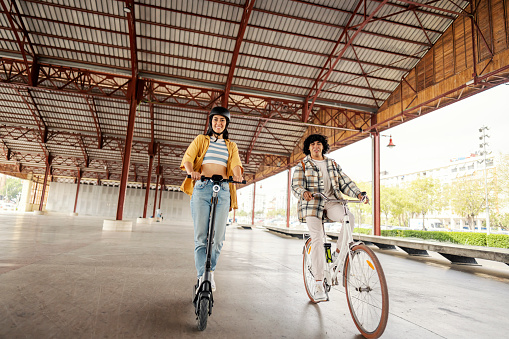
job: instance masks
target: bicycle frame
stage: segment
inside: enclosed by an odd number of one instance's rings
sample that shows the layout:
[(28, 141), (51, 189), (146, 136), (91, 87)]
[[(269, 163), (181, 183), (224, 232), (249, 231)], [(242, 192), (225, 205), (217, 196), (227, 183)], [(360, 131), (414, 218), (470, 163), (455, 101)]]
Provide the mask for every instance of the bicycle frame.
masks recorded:
[[(350, 226), (348, 203), (363, 203), (359, 200), (347, 200), (341, 199), (337, 200), (329, 199), (322, 193), (318, 193), (313, 196), (319, 196), (327, 202), (336, 202), (341, 204), (344, 214), (342, 225), (343, 230), (342, 235), (340, 252), (337, 258), (331, 263), (326, 262), (324, 276), (327, 284), (332, 286), (334, 281), (337, 281), (338, 274), (343, 270), (346, 260), (347, 253), (351, 262), (351, 253), (350, 249), (358, 244), (363, 242), (354, 242), (353, 237), (353, 231)], [(324, 226), (322, 222), (324, 238), (324, 243), (326, 242), (327, 234), (326, 236)], [(345, 286), (345, 278), (343, 277), (342, 285)]]

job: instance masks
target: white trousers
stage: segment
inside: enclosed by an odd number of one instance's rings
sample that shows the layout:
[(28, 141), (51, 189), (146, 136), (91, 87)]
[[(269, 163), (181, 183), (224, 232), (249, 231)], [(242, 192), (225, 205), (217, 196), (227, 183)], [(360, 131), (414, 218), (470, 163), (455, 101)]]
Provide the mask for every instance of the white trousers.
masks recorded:
[[(307, 216), (306, 221), (311, 238), (311, 250), (312, 272), (316, 280), (323, 280), (324, 276), (325, 262), (324, 237), (324, 229), (322, 225), (322, 220), (313, 216)], [(344, 217), (344, 208), (339, 203), (331, 202), (327, 202), (324, 209), (325, 209), (328, 218), (336, 222), (342, 222)], [(337, 242), (337, 248), (340, 248), (345, 234), (344, 227), (341, 227)], [(348, 211), (350, 226), (353, 232), (354, 226), (354, 217), (352, 213)], [(331, 252), (336, 249), (331, 248)]]

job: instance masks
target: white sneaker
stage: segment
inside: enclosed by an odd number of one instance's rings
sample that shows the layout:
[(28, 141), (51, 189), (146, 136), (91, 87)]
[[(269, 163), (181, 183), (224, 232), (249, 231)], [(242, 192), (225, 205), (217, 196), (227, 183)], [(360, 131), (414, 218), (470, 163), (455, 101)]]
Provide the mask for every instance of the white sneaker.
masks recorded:
[(199, 277), (196, 285), (195, 286), (195, 294), (198, 293), (199, 287), (200, 287), (203, 280), (203, 275)]
[(211, 288), (214, 293), (216, 290), (216, 286), (214, 278), (214, 271), (211, 271)]
[(315, 302), (326, 301), (327, 301), (327, 296), (324, 289), (323, 282), (321, 281), (316, 281), (315, 285), (314, 298)]

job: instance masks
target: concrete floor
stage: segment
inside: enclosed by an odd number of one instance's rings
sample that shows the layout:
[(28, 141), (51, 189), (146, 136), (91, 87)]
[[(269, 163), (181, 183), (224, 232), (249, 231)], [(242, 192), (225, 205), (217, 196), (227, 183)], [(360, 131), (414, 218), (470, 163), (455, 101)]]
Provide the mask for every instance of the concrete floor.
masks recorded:
[[(361, 338), (350, 316), (343, 291), (338, 288), (332, 292), (330, 302), (315, 305), (309, 302), (303, 286), (301, 267), (302, 240), (273, 234), (261, 229), (246, 230), (231, 226), (227, 228), (227, 237), (216, 273), (217, 291), (214, 295), (216, 302), (205, 333), (197, 331), (191, 298), (195, 275), (193, 259), (193, 229), (190, 223), (169, 222), (135, 226), (132, 232), (102, 232), (102, 219), (89, 217), (43, 216), (1, 214), (0, 219), (0, 338), (192, 338), (196, 337), (223, 338)], [(427, 259), (408, 256), (400, 252), (377, 252), (386, 274), (390, 296), (390, 312), (388, 326), (382, 338), (505, 338), (509, 332), (507, 309), (509, 298), (509, 265), (482, 261), (483, 267), (452, 266), (438, 255)]]

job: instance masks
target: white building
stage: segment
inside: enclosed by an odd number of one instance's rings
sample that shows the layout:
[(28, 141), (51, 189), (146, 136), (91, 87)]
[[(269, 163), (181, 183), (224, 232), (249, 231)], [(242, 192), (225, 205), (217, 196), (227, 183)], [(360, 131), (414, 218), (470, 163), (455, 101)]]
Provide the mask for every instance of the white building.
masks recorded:
[[(485, 165), (482, 156), (473, 153), (468, 156), (450, 159), (449, 162), (439, 167), (422, 170), (415, 172), (392, 176), (381, 174), (381, 185), (391, 187), (398, 187), (409, 183), (421, 177), (428, 177), (440, 180), (442, 184), (450, 183), (461, 177), (483, 178)], [(455, 215), (450, 211), (444, 211), (438, 214), (431, 214), (426, 216), (426, 219), (437, 219), (441, 220), (444, 226), (451, 229), (461, 229), (469, 226), (467, 220), (461, 216)], [(486, 158), (486, 166), (489, 177), (496, 169), (496, 158), (493, 154)], [(486, 218), (486, 214), (483, 210), (474, 220), (474, 227), (478, 227)]]

